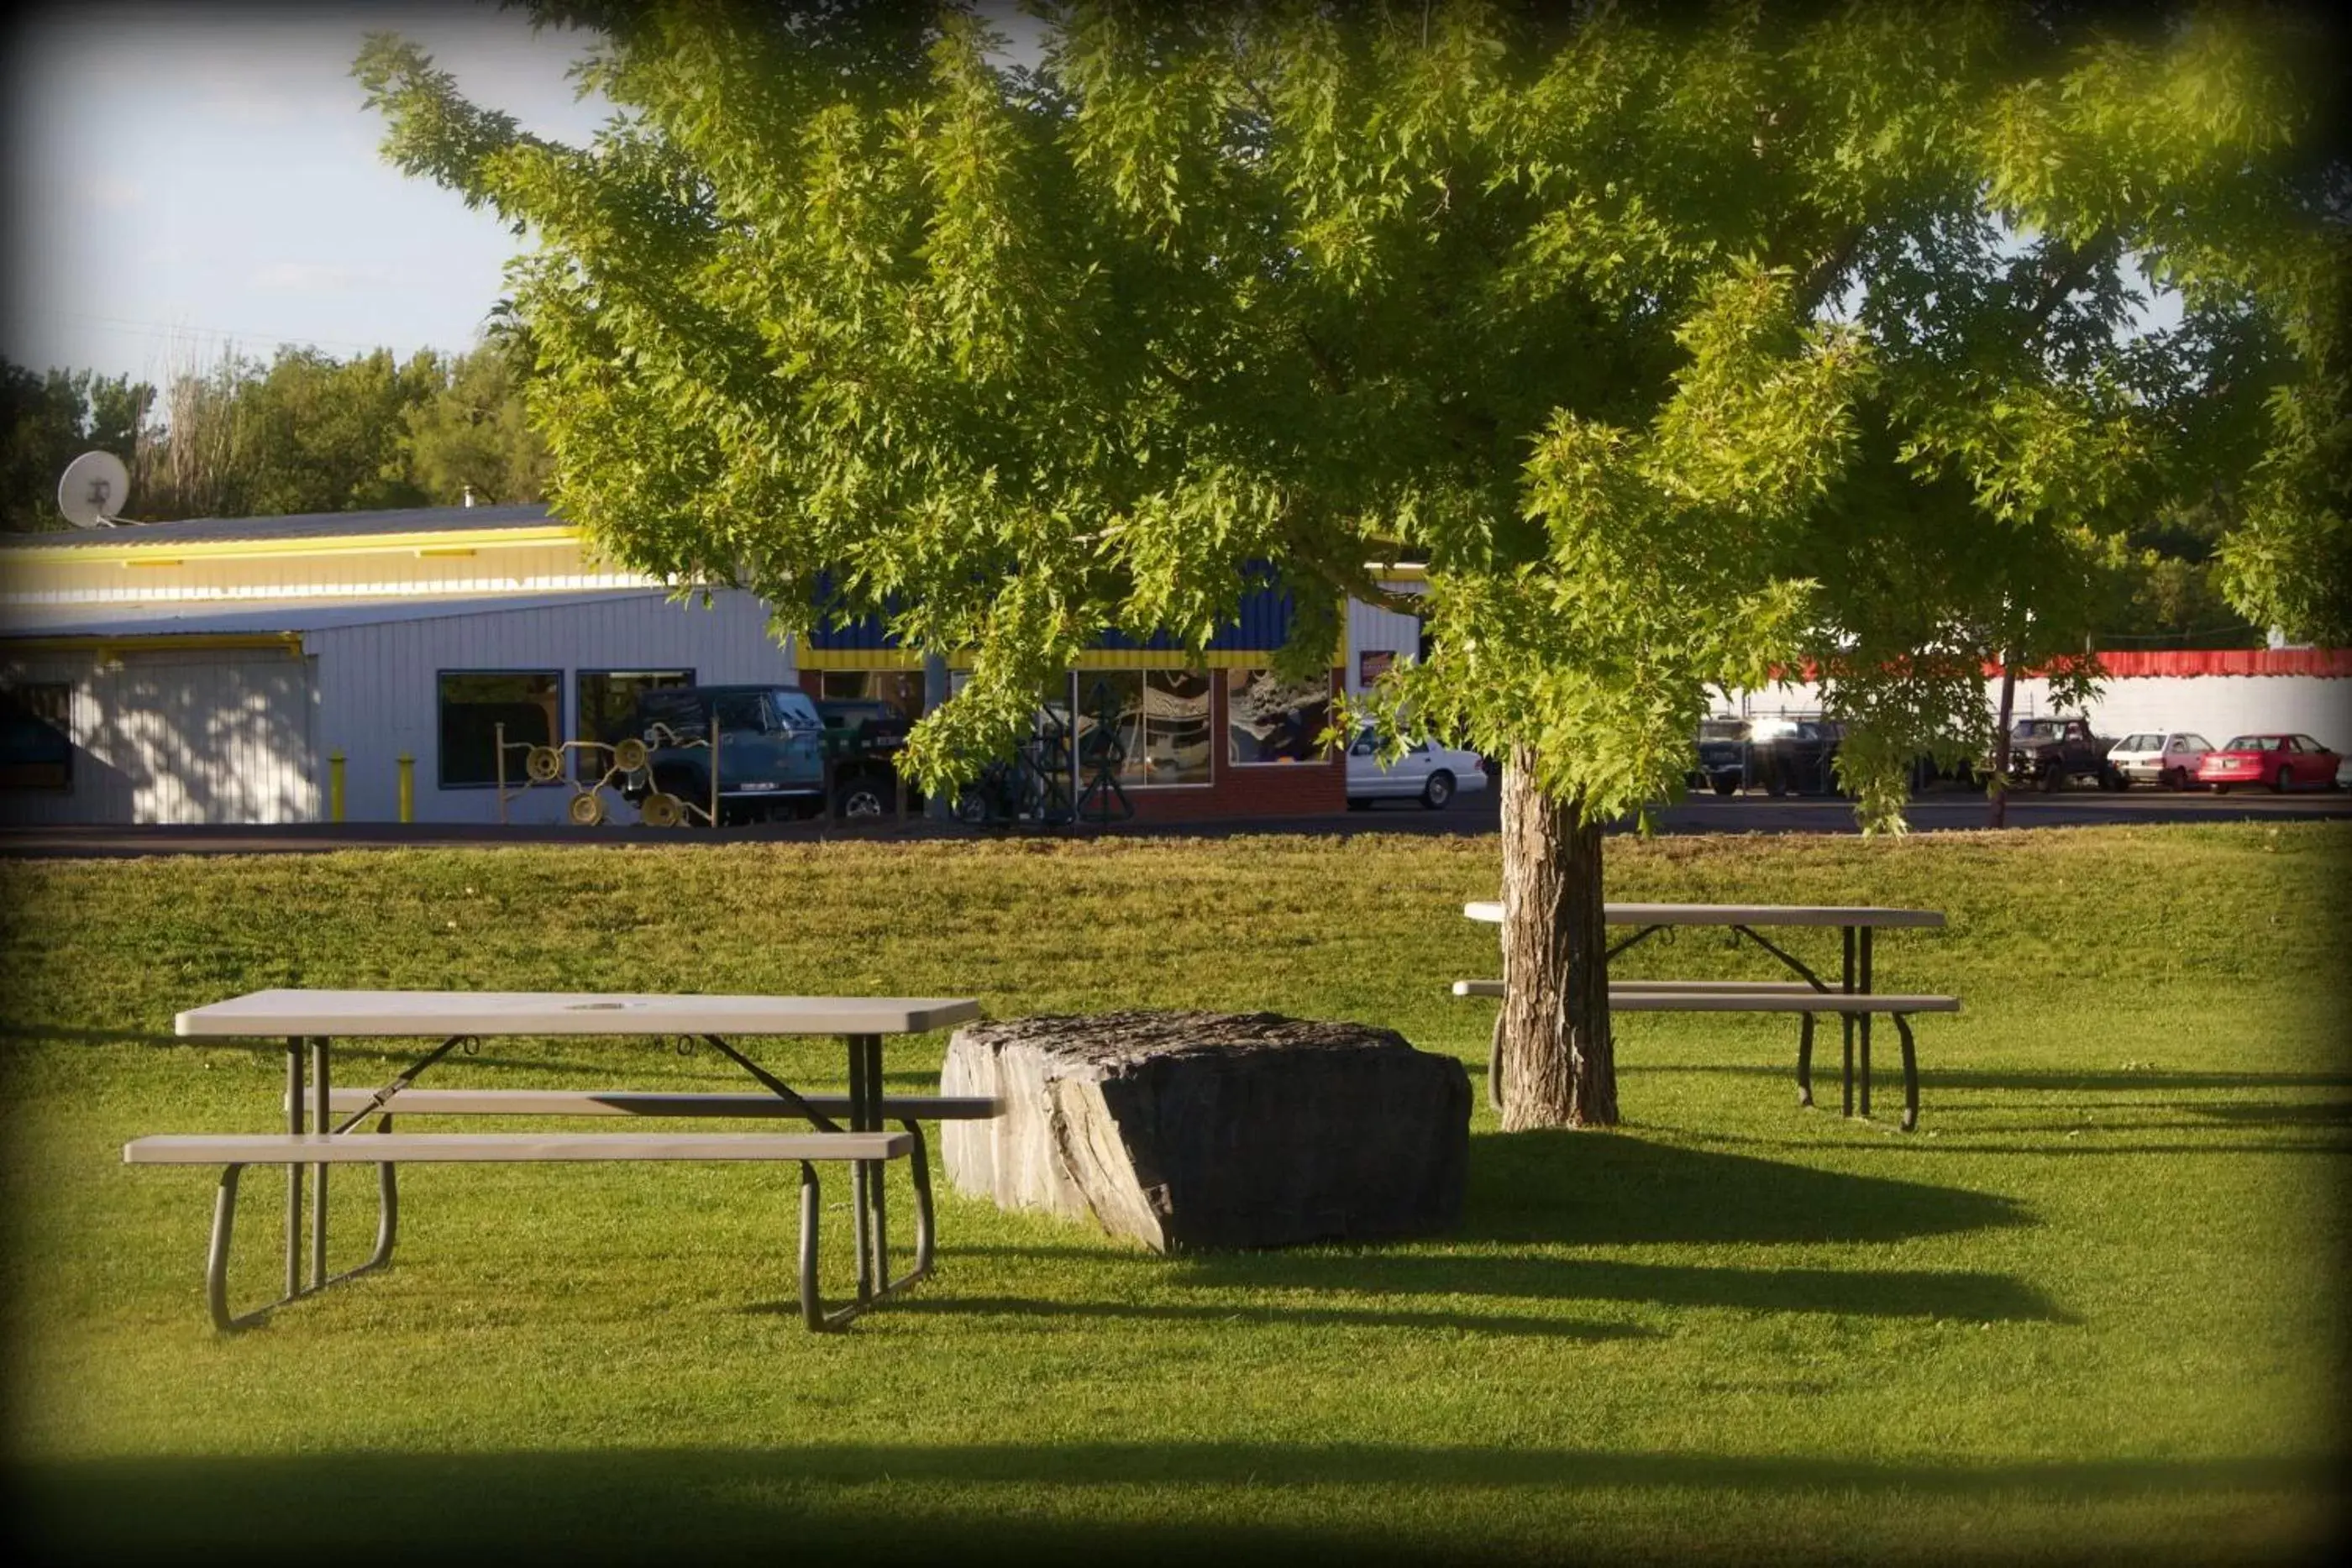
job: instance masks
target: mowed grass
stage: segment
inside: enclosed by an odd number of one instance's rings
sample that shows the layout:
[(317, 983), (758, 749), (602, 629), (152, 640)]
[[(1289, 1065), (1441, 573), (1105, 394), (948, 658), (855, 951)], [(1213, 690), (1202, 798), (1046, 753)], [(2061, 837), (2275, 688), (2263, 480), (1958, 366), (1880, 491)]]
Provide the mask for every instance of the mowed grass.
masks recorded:
[[(2247, 824), (1910, 838), (1612, 840), (1612, 897), (1892, 904), (1945, 909), (1949, 929), (1882, 938), (1880, 988), (1958, 992), (1964, 1014), (1921, 1020), (1924, 1119), (1903, 1135), (1892, 1029), (1881, 1033), (1878, 1120), (1837, 1115), (1834, 1030), (1822, 1053), (1822, 1110), (1795, 1108), (1793, 1020), (1631, 1017), (1617, 1030), (1624, 1127), (1612, 1134), (1498, 1134), (1477, 1083), (1493, 1004), (1454, 1000), (1446, 981), (1496, 971), (1495, 934), (1458, 912), (1498, 885), (1493, 840), (1384, 837), (355, 853), (5, 866), (6, 1437), (19, 1533), (65, 1556), (227, 1545), (244, 1556), (442, 1550), (788, 1560), (1222, 1557), (2245, 1561), (2305, 1553), (2343, 1521), (2345, 1171), (2352, 1108), (2342, 970), (2352, 828)], [(1063, 1222), (946, 1195), (939, 1277), (842, 1337), (807, 1335), (792, 1310), (793, 1171), (757, 1167), (413, 1167), (406, 1176), (396, 1265), (224, 1340), (204, 1316), (200, 1272), (215, 1172), (122, 1166), (119, 1145), (142, 1133), (265, 1130), (277, 1123), (282, 1051), (166, 1040), (174, 1010), (266, 986), (975, 994), (992, 1015), (1184, 1006), (1363, 1019), (1469, 1061), (1480, 1096), (1462, 1232), (1413, 1244), (1162, 1259)], [(655, 1041), (498, 1041), (434, 1070), (441, 1085), (732, 1086), (733, 1068)], [(1692, 934), (1637, 948), (1621, 974), (1763, 976), (1759, 956)], [(258, 1300), (279, 1267), (279, 1177), (248, 1176), (238, 1290)], [(339, 1264), (358, 1260), (373, 1234), (372, 1181), (350, 1171), (334, 1183)], [(753, 1047), (795, 1082), (839, 1083), (837, 1046), (816, 1040)], [(893, 1087), (935, 1082), (942, 1038), (888, 1046)], [(356, 1041), (338, 1054), (342, 1082), (388, 1078), (400, 1055)], [(828, 1183), (832, 1278), (845, 1277), (845, 1180)], [(1795, 938), (1830, 963), (1834, 935)]]

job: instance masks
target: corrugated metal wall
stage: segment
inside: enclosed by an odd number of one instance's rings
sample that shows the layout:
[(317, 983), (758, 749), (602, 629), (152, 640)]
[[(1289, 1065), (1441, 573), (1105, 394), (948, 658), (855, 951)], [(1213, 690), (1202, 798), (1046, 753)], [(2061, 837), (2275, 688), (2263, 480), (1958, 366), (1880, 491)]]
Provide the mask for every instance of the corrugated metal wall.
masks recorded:
[[(1422, 626), (1419, 618), (1350, 599), (1348, 607), (1348, 666), (1345, 672), (1346, 691), (1352, 695), (1361, 690), (1361, 675), (1365, 653), (1409, 655), (1419, 652)], [(1383, 585), (1391, 591), (1409, 594), (1423, 591), (1419, 583), (1393, 582)]]
[[(750, 594), (730, 591), (714, 594), (712, 607), (674, 602), (658, 593), (623, 594), (581, 605), (500, 612), (485, 610), (310, 632), (305, 644), (320, 659), (320, 758), (339, 748), (346, 755), (346, 820), (397, 821), (397, 758), (404, 751), (415, 758), (416, 821), (495, 823), (499, 819), (496, 790), (487, 788), (442, 789), (439, 784), (438, 673), (445, 670), (561, 671), (564, 737), (575, 737), (579, 671), (689, 668), (702, 684), (794, 680), (791, 653), (767, 634), (765, 605)], [(572, 790), (558, 786), (533, 789), (509, 802), (509, 821), (560, 821)]]
[(23, 822), (271, 823), (310, 821), (320, 813), (314, 762), (317, 661), (261, 651), (185, 651), (125, 654), (101, 664), (94, 655), (46, 655), (8, 661), (5, 671), (10, 683), (66, 683), (73, 686), (71, 727), (76, 747), (68, 790), (12, 790), (0, 800), (0, 818)]

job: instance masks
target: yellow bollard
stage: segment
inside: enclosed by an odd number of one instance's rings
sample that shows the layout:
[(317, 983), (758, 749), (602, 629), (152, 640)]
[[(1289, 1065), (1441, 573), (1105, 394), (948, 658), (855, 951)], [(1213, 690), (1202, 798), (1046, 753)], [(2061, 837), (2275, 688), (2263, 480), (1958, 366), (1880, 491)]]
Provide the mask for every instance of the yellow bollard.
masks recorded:
[(398, 777), (398, 805), (399, 821), (411, 824), (414, 821), (415, 791), (415, 760), (412, 755), (404, 752), (397, 757)]
[(340, 748), (330, 754), (330, 783), (329, 787), (330, 820), (333, 822), (340, 823), (345, 821), (345, 755)]

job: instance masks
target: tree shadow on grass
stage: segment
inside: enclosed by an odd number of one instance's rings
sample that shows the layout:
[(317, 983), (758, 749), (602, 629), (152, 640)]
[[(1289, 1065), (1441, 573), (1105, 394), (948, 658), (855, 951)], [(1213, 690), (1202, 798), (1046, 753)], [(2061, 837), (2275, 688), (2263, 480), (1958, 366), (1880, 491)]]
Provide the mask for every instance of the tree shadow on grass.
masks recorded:
[(1820, 1169), (1811, 1166), (1685, 1147), (1625, 1134), (1589, 1132), (1521, 1132), (1474, 1138), (1463, 1237), (1472, 1240), (1560, 1243), (1583, 1246), (1881, 1242), (2032, 1223), (2023, 1207), (2008, 1197), (1964, 1188)]
[(1171, 1284), (1202, 1288), (1359, 1292), (1370, 1295), (1505, 1299), (1541, 1301), (1610, 1301), (1744, 1312), (2064, 1323), (2076, 1321), (2032, 1286), (2004, 1275), (1963, 1270), (1736, 1267), (1638, 1263), (1558, 1257), (1369, 1251), (1349, 1255), (1291, 1253), (1213, 1254), (1174, 1260)]
[[(1754, 1312), (2063, 1322), (2073, 1320), (2037, 1289), (2005, 1275), (1951, 1270), (1714, 1266), (1558, 1256), (1555, 1248), (1672, 1244), (1696, 1246), (1889, 1241), (2031, 1222), (2018, 1205), (1996, 1195), (1686, 1148), (1618, 1134), (1517, 1133), (1475, 1138), (1465, 1224), (1455, 1236), (1395, 1244), (1192, 1253), (1163, 1260), (1148, 1253), (1076, 1247), (1055, 1249), (1057, 1260), (1153, 1263), (1170, 1289), (1538, 1301), (1613, 1301)], [(1433, 1308), (1362, 1313), (1352, 1308), (1250, 1308), (1271, 1321), (1298, 1322), (1326, 1312), (1394, 1326), (1443, 1322), (1528, 1333), (1526, 1318)], [(1195, 1318), (1234, 1314), (1234, 1306), (1209, 1303), (1139, 1309), (1110, 1301), (1098, 1303), (1037, 1303), (1035, 1311)], [(1036, 1248), (982, 1247), (974, 1251), (1027, 1255)]]
[[(1507, 1314), (1460, 1312), (1443, 1310), (1393, 1311), (1345, 1307), (1300, 1307), (1230, 1303), (1177, 1303), (1121, 1301), (1041, 1301), (1010, 1296), (968, 1297), (944, 1292), (914, 1295), (888, 1308), (922, 1316), (1001, 1318), (1023, 1321), (1113, 1318), (1151, 1322), (1202, 1322), (1238, 1327), (1328, 1327), (1456, 1332), (1487, 1336), (1548, 1338), (1593, 1342), (1656, 1336), (1654, 1331), (1636, 1326)], [(799, 1304), (793, 1302), (763, 1309), (796, 1316)], [(1174, 1284), (1194, 1282), (1175, 1278)]]
[[(2050, 1509), (2052, 1523), (2097, 1503), (2262, 1496), (2312, 1504), (2304, 1529), (2318, 1528), (2329, 1475), (2322, 1461), (2270, 1457), (1955, 1463), (1516, 1446), (1297, 1444), (1220, 1440), (828, 1444), (815, 1438), (803, 1447), (631, 1448), (449, 1454), (358, 1452), (49, 1460), (14, 1468), (12, 1521), (41, 1562), (122, 1560), (126, 1554), (234, 1549), (240, 1563), (310, 1554), (329, 1542), (337, 1561), (403, 1560), (433, 1549), (537, 1561), (672, 1561), (688, 1550), (809, 1558), (847, 1552), (856, 1561), (1254, 1561), (1275, 1554), (1362, 1562), (1525, 1556), (1538, 1544), (1490, 1507), (1498, 1494), (1519, 1490), (1549, 1499), (1560, 1523), (1552, 1550), (1574, 1541), (1580, 1558), (1656, 1557), (1646, 1511), (1631, 1520), (1578, 1507), (1630, 1493), (1739, 1500), (1722, 1530), (1803, 1529), (1806, 1514), (1757, 1511), (1908, 1506), (1926, 1497), (2004, 1511)], [(1301, 1489), (1332, 1489), (1376, 1506), (1303, 1505)], [(1429, 1498), (1425, 1511), (1402, 1513), (1390, 1505), (1401, 1492)], [(1752, 1537), (1713, 1541), (1717, 1553), (1759, 1544)]]

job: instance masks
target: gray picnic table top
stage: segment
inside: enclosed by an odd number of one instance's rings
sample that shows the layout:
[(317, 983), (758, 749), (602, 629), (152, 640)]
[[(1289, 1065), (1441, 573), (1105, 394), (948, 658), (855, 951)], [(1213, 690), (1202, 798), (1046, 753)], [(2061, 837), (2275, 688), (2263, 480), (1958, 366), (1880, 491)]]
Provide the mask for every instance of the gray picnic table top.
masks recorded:
[(362, 1037), (437, 1035), (876, 1035), (926, 1032), (980, 1018), (980, 1005), (972, 998), (277, 988), (261, 990), (176, 1014), (175, 1033), (181, 1037), (249, 1038), (301, 1035)]

